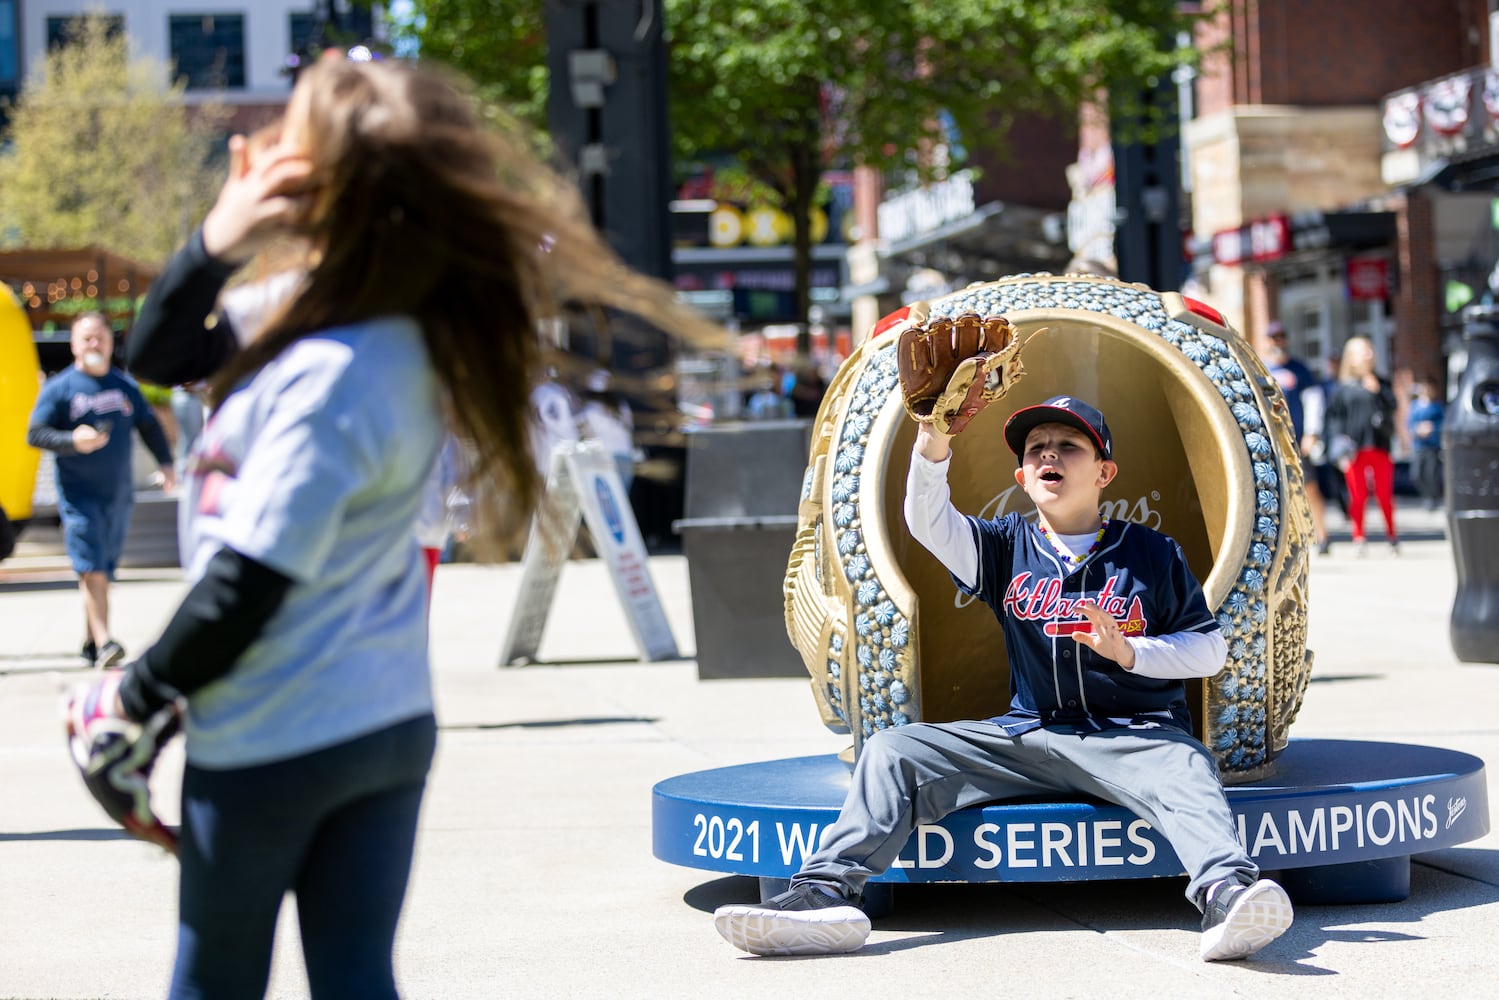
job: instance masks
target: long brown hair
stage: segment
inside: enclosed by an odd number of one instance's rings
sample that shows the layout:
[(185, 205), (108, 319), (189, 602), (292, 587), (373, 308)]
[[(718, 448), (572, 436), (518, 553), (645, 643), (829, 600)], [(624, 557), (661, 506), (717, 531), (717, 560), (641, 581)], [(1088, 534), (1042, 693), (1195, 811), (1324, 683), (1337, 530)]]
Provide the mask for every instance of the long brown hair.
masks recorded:
[(533, 510), (541, 487), (529, 440), (529, 393), (541, 366), (540, 322), (570, 303), (622, 309), (692, 343), (718, 343), (724, 332), (678, 302), (670, 287), (626, 268), (594, 228), (573, 185), (540, 162), (515, 123), (485, 124), (465, 82), (436, 69), (397, 62), (323, 61), (305, 71), (297, 86), (307, 107), (305, 150), (311, 162), (300, 234), (309, 248), (307, 274), (298, 291), (211, 383), (215, 403), (299, 339), (326, 329), (384, 315), (407, 314), (419, 321), (445, 403), (447, 422), (471, 454), (471, 478), (480, 486), (474, 500), (492, 516), (475, 519), (481, 541), (499, 541)]

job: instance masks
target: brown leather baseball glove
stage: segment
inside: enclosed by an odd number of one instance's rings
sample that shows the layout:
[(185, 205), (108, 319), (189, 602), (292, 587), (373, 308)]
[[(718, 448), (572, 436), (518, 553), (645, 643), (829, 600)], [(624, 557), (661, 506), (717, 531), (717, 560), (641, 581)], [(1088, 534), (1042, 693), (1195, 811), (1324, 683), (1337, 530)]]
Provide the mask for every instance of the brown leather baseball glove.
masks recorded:
[(951, 435), (959, 433), (987, 405), (1003, 397), (1024, 372), (1019, 356), (1022, 343), (1013, 327), (1003, 315), (983, 316), (967, 311), (955, 317), (926, 318), (901, 332), (897, 345), (898, 375), (905, 409), (917, 422), (930, 423), (940, 432)]

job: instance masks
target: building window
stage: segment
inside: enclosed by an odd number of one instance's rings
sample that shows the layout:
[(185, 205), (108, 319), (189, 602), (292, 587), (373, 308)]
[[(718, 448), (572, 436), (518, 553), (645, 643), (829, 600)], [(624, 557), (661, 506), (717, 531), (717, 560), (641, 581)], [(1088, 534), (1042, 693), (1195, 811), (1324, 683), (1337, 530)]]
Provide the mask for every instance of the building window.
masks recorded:
[(170, 15), (169, 20), (169, 43), (175, 78), (184, 79), (189, 89), (242, 89), (245, 85), (244, 15), (206, 14)]
[(317, 15), (310, 12), (291, 12), (289, 16), (289, 52), (300, 52), (311, 42), (317, 21)]
[(346, 4), (333, 4), (330, 8), (330, 15), (321, 36), (317, 38), (319, 17), (316, 12), (291, 12), (288, 21), (291, 53), (302, 53), (314, 42), (325, 47), (364, 41), (372, 37), (374, 30), (374, 16), (371, 8), (354, 8)]
[[(84, 15), (71, 15), (67, 16), (47, 16), (46, 23), (47, 49), (51, 52), (71, 41), (74, 22), (81, 20)], [(90, 16), (103, 18), (106, 25), (106, 36), (113, 41), (123, 35), (125, 30), (125, 20), (122, 14), (94, 14)]]
[(15, 96), (19, 83), (19, 71), (20, 59), (16, 4), (15, 0), (0, 0), (0, 95)]

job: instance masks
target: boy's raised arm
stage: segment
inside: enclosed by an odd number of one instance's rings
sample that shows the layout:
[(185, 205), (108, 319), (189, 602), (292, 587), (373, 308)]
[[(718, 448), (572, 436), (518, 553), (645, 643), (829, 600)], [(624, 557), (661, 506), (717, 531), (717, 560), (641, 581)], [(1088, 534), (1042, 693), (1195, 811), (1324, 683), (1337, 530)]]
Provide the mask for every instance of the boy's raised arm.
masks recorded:
[(943, 462), (951, 453), (951, 445), (952, 435), (945, 434), (938, 430), (930, 423), (918, 423), (918, 427), (915, 445), (915, 451), (930, 462)]

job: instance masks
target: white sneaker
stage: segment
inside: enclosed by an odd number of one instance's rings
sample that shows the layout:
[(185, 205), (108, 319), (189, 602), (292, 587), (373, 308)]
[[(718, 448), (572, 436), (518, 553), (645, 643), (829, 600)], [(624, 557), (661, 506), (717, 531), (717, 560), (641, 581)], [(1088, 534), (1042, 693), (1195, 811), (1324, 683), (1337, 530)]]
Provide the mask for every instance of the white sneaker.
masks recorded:
[(865, 913), (843, 896), (832, 895), (808, 884), (800, 884), (762, 904), (734, 904), (718, 907), (714, 914), (715, 927), (724, 938), (739, 949), (758, 955), (811, 955), (853, 952), (862, 947), (871, 929), (870, 920)]
[(1272, 880), (1262, 879), (1248, 886), (1226, 882), (1217, 884), (1210, 893), (1203, 915), (1200, 956), (1205, 961), (1242, 959), (1258, 951), (1284, 933), (1292, 923), (1293, 911), (1291, 902), (1284, 889)]

